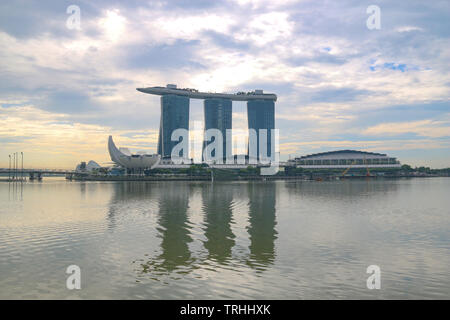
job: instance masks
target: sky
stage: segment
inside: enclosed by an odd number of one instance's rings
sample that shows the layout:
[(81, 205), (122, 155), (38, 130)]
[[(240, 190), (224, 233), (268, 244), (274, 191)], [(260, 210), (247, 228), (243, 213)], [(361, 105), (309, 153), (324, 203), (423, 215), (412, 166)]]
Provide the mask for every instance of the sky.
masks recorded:
[[(107, 151), (107, 137), (112, 134), (117, 145), (131, 150), (156, 153), (160, 113), (160, 98), (135, 91), (137, 87), (164, 86), (169, 83), (210, 92), (234, 92), (258, 89), (277, 94), (275, 122), (279, 129), (281, 159), (331, 150), (351, 149), (385, 153), (413, 166), (450, 167), (450, 45), (450, 1), (403, 1), (349, 0), (337, 1), (251, 0), (97, 1), (2, 0), (0, 4), (0, 167), (8, 167), (8, 154), (24, 151), (24, 167), (73, 169), (79, 162), (93, 160), (106, 165), (111, 161)], [(247, 121), (245, 102), (233, 102), (233, 130), (245, 129)], [(203, 120), (202, 100), (191, 100), (190, 126)], [(373, 13), (366, 9), (373, 4), (379, 7), (380, 29), (366, 26)], [(73, 11), (68, 9), (72, 4), (80, 9), (79, 28), (73, 28)]]

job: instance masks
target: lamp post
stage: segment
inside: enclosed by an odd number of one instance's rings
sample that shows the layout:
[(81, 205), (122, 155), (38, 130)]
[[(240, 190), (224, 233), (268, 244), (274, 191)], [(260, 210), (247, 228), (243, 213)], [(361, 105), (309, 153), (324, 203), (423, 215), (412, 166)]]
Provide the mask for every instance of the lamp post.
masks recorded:
[(15, 155), (16, 155), (15, 159), (16, 163), (15, 164), (16, 171), (15, 176), (17, 181), (18, 179), (18, 152), (16, 152)]
[(23, 179), (23, 152), (21, 152), (21, 162), (22, 160), (21, 167), (21, 182)]
[(9, 156), (9, 164), (8, 177), (9, 182), (11, 179), (11, 155), (7, 155)]
[(15, 180), (16, 170), (16, 153), (13, 153), (13, 180)]

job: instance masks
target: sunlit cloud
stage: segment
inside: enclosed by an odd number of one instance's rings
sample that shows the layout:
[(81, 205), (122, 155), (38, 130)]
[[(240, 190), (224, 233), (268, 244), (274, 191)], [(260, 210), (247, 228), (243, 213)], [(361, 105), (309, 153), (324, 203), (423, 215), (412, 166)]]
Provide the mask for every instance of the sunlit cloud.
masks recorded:
[(72, 168), (80, 161), (93, 159), (101, 163), (110, 161), (107, 151), (107, 137), (112, 134), (118, 145), (129, 148), (133, 151), (144, 150), (152, 154), (156, 151), (157, 135), (157, 130), (142, 130), (136, 131), (126, 130), (115, 130), (107, 126), (72, 123), (67, 115), (48, 112), (43, 111), (31, 106), (22, 107), (0, 108), (0, 122), (5, 125), (0, 127), (0, 141), (4, 152), (12, 153), (18, 150), (25, 150), (28, 161), (27, 166), (34, 167), (53, 166), (59, 168)]
[[(337, 3), (306, 1), (237, 0), (206, 3), (193, 2), (182, 6), (164, 1), (108, 5), (97, 3), (90, 6), (81, 4), (81, 31), (69, 30), (65, 27), (66, 12), (37, 7), (37, 11), (19, 26), (0, 21), (0, 94), (1, 116), (8, 129), (1, 130), (0, 167), (7, 159), (7, 153), (16, 148), (34, 151), (36, 161), (49, 161), (44, 154), (54, 152), (59, 155), (52, 160), (57, 166), (70, 166), (82, 159), (91, 158), (97, 161), (109, 161), (105, 148), (104, 135), (115, 134), (118, 145), (144, 150), (155, 150), (160, 114), (159, 98), (136, 92), (137, 87), (176, 83), (180, 86), (215, 92), (261, 89), (277, 93), (276, 118), (282, 145), (282, 159), (287, 157), (286, 152), (300, 154), (311, 149), (372, 147), (378, 150), (415, 150), (417, 160), (430, 145), (440, 149), (449, 133), (448, 108), (450, 88), (449, 67), (448, 22), (441, 20), (442, 4), (431, 4), (424, 10), (420, 1), (384, 4), (382, 12), (397, 22), (396, 26), (385, 23), (379, 31), (369, 31), (365, 26), (365, 6), (350, 0)], [(410, 111), (392, 116), (390, 111), (400, 105), (412, 107)], [(241, 115), (232, 118), (244, 130), (247, 119)], [(202, 111), (198, 106), (191, 108), (192, 114), (201, 117)], [(430, 159), (431, 165), (446, 166), (446, 162)], [(384, 115), (371, 120), (365, 115), (375, 113)], [(417, 105), (429, 105), (431, 109), (422, 108), (419, 115)], [(353, 143), (367, 139), (367, 145)], [(35, 17), (43, 15), (46, 23)], [(370, 141), (381, 141), (376, 147)], [(393, 143), (400, 137), (403, 143)], [(331, 138), (340, 140), (330, 144)], [(57, 138), (64, 131), (67, 135)]]
[(337, 149), (353, 149), (374, 152), (383, 152), (395, 150), (408, 150), (412, 149), (417, 150), (444, 149), (450, 147), (450, 141), (438, 141), (430, 139), (414, 139), (410, 140), (363, 140), (359, 141), (343, 140), (338, 141), (330, 140), (323, 140), (300, 142), (289, 142), (280, 144), (280, 152), (299, 154), (298, 153), (304, 154), (310, 152), (317, 152), (325, 148), (334, 150)]
[(407, 133), (412, 133), (416, 134), (420, 136), (436, 138), (441, 137), (450, 137), (450, 121), (428, 120), (420, 120), (422, 121), (408, 122), (384, 123), (371, 127), (367, 128), (364, 132), (364, 134), (371, 135), (397, 135)]
[(126, 30), (126, 19), (120, 15), (120, 10), (106, 10), (106, 17), (99, 19), (99, 24), (105, 34), (110, 41), (115, 42), (119, 40), (124, 34)]

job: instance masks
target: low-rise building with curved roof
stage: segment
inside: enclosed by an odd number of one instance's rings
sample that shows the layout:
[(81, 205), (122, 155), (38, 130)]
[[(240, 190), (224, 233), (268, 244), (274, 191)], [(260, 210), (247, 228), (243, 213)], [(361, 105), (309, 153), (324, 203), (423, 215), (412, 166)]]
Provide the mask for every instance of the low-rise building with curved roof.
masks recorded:
[(350, 166), (353, 168), (396, 168), (401, 167), (400, 162), (395, 157), (391, 157), (385, 154), (353, 150), (337, 150), (339, 151), (334, 151), (318, 153), (295, 158), (295, 159), (288, 161), (292, 164), (304, 168), (318, 169), (323, 168), (346, 168)]

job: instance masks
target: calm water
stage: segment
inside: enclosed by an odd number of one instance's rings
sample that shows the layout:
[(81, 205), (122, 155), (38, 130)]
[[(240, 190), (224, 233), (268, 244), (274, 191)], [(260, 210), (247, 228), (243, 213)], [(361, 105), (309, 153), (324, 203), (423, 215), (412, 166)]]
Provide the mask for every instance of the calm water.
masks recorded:
[[(43, 182), (25, 183), (22, 187), (0, 182), (0, 298), (59, 299), (94, 298), (195, 299), (313, 299), (366, 298), (387, 299), (450, 298), (450, 178), (317, 182), (174, 182), (118, 182), (68, 182), (61, 178), (44, 178)], [(73, 263), (81, 267), (82, 290), (66, 290), (66, 268)], [(381, 290), (367, 290), (366, 285), (366, 267), (373, 264), (381, 267)]]

